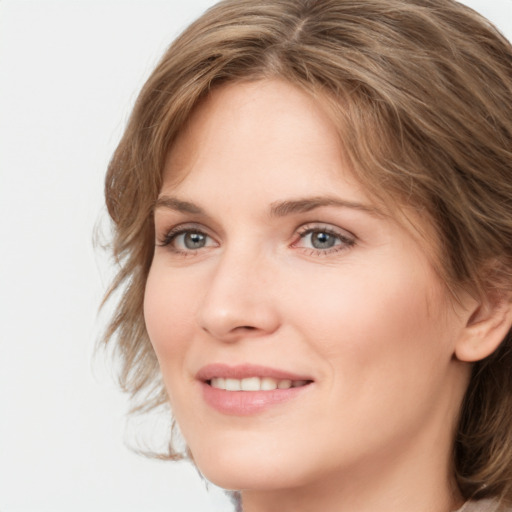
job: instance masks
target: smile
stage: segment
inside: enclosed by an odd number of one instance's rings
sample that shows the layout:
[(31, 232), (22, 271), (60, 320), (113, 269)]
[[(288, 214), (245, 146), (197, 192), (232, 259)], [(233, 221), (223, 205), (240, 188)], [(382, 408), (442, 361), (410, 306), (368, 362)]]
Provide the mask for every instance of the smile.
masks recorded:
[(314, 380), (307, 376), (267, 367), (248, 364), (232, 366), (224, 364), (211, 364), (204, 367), (195, 375), (201, 386), (203, 399), (212, 408), (223, 414), (239, 416), (245, 416), (261, 413), (272, 407), (278, 406), (295, 399), (313, 387)]
[(271, 391), (277, 389), (287, 389), (306, 386), (310, 381), (304, 380), (277, 379), (269, 377), (250, 377), (241, 379), (216, 377), (208, 381), (208, 384), (214, 388), (230, 391)]

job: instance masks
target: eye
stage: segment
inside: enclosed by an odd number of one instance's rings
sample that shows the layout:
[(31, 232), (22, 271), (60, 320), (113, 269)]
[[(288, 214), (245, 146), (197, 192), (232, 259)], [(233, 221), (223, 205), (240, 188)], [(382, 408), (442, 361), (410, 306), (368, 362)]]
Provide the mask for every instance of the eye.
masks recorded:
[(310, 249), (312, 254), (327, 254), (344, 250), (355, 244), (355, 237), (347, 232), (330, 227), (324, 226), (305, 226), (299, 230), (299, 240), (293, 244), (293, 246), (306, 249)]
[(207, 243), (209, 237), (203, 233), (199, 232), (188, 231), (180, 234), (176, 235), (173, 240), (174, 246), (181, 249), (196, 250), (205, 247)]
[(167, 232), (160, 244), (162, 246), (166, 246), (176, 253), (184, 253), (197, 251), (209, 247), (214, 247), (218, 244), (207, 234), (198, 228), (190, 227), (178, 226)]

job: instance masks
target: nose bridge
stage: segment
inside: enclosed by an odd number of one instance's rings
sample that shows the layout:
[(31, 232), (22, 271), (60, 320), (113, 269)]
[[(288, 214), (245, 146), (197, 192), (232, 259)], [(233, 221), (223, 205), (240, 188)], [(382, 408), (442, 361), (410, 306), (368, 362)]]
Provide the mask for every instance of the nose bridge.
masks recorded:
[(225, 248), (216, 261), (210, 275), (211, 279), (206, 285), (207, 289), (198, 311), (198, 320), (200, 327), (218, 339), (233, 340), (242, 335), (262, 335), (272, 333), (277, 327), (279, 322), (277, 308), (272, 296), (272, 288), (270, 278), (272, 272), (271, 263), (264, 253), (256, 247), (249, 247), (241, 243)]

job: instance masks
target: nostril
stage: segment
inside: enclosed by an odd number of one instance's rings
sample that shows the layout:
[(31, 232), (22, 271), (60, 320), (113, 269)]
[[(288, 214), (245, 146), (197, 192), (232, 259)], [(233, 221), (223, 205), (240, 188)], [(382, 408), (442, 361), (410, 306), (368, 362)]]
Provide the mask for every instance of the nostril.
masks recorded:
[(230, 295), (228, 299), (211, 294), (205, 300), (198, 309), (196, 320), (199, 327), (213, 337), (220, 340), (233, 341), (243, 336), (253, 337), (259, 335), (268, 335), (274, 332), (279, 326), (279, 320), (276, 309), (269, 302), (253, 304), (249, 302), (244, 302), (246, 298), (234, 298)]
[(236, 327), (230, 331), (234, 334), (239, 333), (237, 334), (248, 333), (256, 332), (259, 330), (256, 326), (248, 325), (241, 325)]

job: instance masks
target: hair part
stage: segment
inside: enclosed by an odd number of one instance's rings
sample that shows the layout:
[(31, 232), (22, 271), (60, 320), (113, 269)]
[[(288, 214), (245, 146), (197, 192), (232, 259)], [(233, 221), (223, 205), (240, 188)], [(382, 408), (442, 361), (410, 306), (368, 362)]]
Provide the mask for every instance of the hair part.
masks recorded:
[[(143, 314), (144, 289), (154, 251), (153, 207), (160, 191), (165, 160), (176, 136), (183, 130), (193, 110), (213, 89), (229, 82), (279, 78), (326, 102), (340, 132), (340, 144), (355, 174), (369, 192), (387, 204), (405, 205), (433, 223), (440, 252), (439, 273), (452, 291), (462, 288), (481, 295), (494, 291), (510, 297), (512, 270), (512, 47), (496, 28), (472, 10), (452, 0), (224, 0), (207, 11), (171, 45), (141, 91), (121, 141), (109, 165), (105, 188), (107, 207), (114, 226), (112, 250), (120, 269), (105, 299), (121, 288), (122, 296), (104, 337), (104, 343), (113, 343), (122, 362), (120, 384), (133, 398), (135, 411), (145, 411), (165, 403), (166, 396), (160, 381), (157, 361), (146, 332)], [(496, 352), (486, 360), (476, 363), (462, 409), (454, 450), (454, 473), (463, 497), (501, 497), (512, 502), (512, 341), (510, 333)]]

